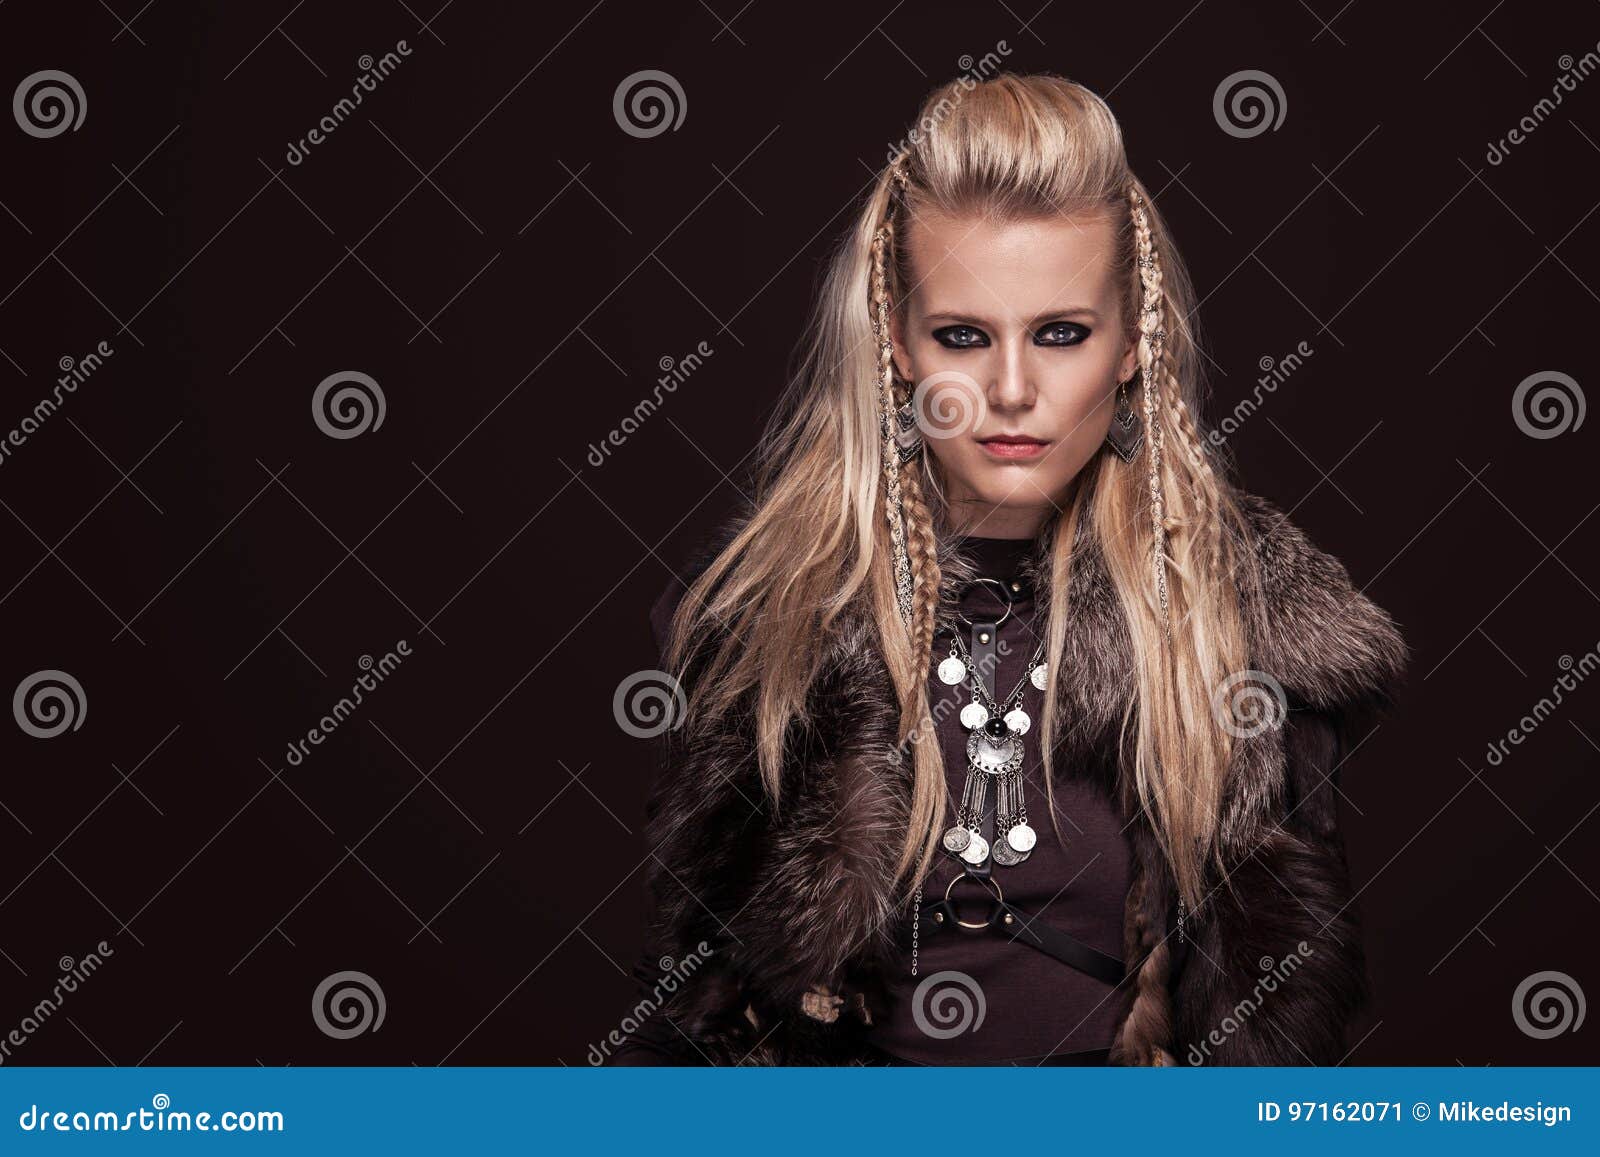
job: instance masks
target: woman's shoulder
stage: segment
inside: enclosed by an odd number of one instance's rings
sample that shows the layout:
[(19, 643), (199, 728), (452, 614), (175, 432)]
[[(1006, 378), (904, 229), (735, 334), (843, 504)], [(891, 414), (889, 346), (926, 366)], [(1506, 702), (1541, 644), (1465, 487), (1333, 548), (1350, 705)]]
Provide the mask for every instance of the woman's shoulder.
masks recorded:
[(1236, 491), (1251, 565), (1240, 567), (1240, 597), (1258, 666), (1311, 707), (1334, 708), (1359, 700), (1391, 701), (1404, 675), (1408, 648), (1392, 617), (1354, 584), (1344, 563), (1320, 546), (1278, 506), (1260, 495)]

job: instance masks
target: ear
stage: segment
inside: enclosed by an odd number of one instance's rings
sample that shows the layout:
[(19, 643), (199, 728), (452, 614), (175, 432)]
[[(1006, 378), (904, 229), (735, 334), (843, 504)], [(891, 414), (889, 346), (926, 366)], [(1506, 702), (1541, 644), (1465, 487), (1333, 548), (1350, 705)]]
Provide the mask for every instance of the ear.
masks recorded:
[(1127, 382), (1138, 371), (1138, 348), (1139, 336), (1136, 332), (1128, 344), (1123, 355), (1119, 361), (1117, 369), (1117, 383)]
[(894, 349), (892, 355), (897, 372), (903, 380), (914, 382), (906, 346), (903, 316), (903, 311), (892, 306), (888, 317), (891, 339)]

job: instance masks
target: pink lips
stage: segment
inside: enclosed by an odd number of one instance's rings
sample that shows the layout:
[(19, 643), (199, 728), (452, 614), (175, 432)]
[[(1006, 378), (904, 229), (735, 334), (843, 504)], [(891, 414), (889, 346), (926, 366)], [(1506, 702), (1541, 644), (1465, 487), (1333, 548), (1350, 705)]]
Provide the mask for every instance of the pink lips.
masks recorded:
[(1033, 439), (1025, 438), (1000, 437), (981, 441), (980, 446), (992, 457), (1010, 461), (1030, 459), (1041, 456), (1048, 447), (1048, 443)]

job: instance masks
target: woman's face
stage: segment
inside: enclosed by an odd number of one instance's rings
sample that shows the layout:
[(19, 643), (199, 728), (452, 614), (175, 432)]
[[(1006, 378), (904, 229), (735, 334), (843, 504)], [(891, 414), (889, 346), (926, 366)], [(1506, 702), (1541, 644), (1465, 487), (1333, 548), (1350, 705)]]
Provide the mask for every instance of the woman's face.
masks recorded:
[(925, 445), (943, 469), (952, 516), (962, 532), (992, 537), (1030, 537), (1061, 507), (1079, 471), (1101, 447), (1113, 413), (1116, 387), (1137, 370), (1137, 344), (1129, 341), (1110, 268), (1114, 229), (1108, 218), (1062, 217), (1007, 223), (922, 212), (908, 226), (912, 288), (891, 321), (896, 367), (918, 389), (917, 410)]

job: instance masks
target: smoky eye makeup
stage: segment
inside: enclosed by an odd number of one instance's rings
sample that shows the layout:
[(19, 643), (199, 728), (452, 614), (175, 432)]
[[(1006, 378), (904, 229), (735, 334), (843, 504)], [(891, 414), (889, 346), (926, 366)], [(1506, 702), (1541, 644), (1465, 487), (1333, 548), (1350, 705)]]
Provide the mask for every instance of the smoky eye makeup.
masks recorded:
[(932, 335), (944, 348), (957, 349), (981, 348), (989, 345), (988, 336), (981, 330), (973, 326), (964, 324), (956, 324), (941, 327), (932, 331)]
[(1057, 321), (1042, 326), (1035, 332), (1035, 342), (1040, 345), (1061, 346), (1068, 346), (1080, 344), (1087, 339), (1092, 331), (1086, 327), (1076, 323)]

